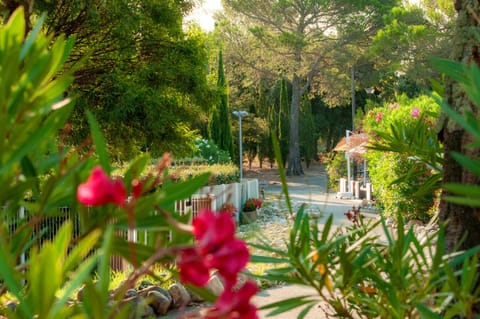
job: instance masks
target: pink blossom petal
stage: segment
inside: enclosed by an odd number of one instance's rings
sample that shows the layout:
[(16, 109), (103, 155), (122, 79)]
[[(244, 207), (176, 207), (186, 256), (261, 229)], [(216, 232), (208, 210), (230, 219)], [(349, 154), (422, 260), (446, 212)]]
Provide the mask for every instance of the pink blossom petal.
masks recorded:
[(209, 269), (205, 264), (195, 248), (188, 248), (181, 251), (177, 258), (177, 265), (179, 269), (180, 280), (184, 283), (190, 283), (196, 286), (202, 287), (206, 285), (209, 279)]
[(119, 180), (112, 181), (105, 173), (101, 167), (98, 166), (93, 169), (91, 174), (85, 183), (79, 185), (77, 189), (77, 199), (82, 204), (92, 206), (99, 206), (111, 203), (114, 203), (118, 205), (123, 205), (126, 198), (126, 190), (122, 182)]
[(231, 290), (224, 290), (224, 291), (216, 302), (213, 308), (208, 311), (205, 318), (209, 319), (218, 318), (225, 318), (232, 319), (236, 318), (249, 319), (258, 319), (258, 317), (255, 306), (250, 303), (250, 299), (257, 293), (258, 289), (256, 285), (251, 281), (247, 281), (238, 291), (234, 292)]

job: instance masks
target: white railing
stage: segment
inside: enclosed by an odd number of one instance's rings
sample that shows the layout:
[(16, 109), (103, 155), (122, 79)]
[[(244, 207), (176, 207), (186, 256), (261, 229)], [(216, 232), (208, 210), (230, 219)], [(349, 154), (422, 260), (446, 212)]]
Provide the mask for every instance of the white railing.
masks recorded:
[[(185, 214), (191, 211), (193, 219), (203, 209), (211, 209), (217, 212), (223, 204), (227, 202), (232, 203), (237, 209), (239, 213), (243, 204), (247, 198), (258, 198), (259, 194), (258, 179), (245, 179), (240, 183), (236, 183), (219, 185), (204, 187), (189, 198), (175, 202), (175, 211)], [(34, 232), (32, 235), (37, 244), (41, 246), (44, 241), (52, 241), (62, 224), (67, 220), (73, 220), (74, 233), (74, 237), (80, 236), (80, 226), (77, 214), (71, 211), (69, 207), (59, 207), (60, 215), (43, 218), (39, 226), (35, 228)], [(20, 207), (18, 213), (6, 217), (10, 232), (12, 233), (16, 231), (17, 227), (29, 221), (31, 217), (25, 207)], [(147, 244), (153, 235), (147, 231), (139, 231), (135, 229), (127, 231), (121, 233), (129, 241)], [(110, 264), (112, 269), (117, 270), (121, 270), (126, 269), (122, 258), (116, 256), (112, 256)], [(20, 263), (25, 263), (28, 257), (24, 252), (20, 258)], [(238, 222), (238, 212), (236, 218)]]

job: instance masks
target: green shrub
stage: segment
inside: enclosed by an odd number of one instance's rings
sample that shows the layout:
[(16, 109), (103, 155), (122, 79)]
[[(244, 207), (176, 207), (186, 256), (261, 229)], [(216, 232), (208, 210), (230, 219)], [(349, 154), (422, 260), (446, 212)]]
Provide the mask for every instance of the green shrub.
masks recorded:
[(209, 184), (214, 185), (227, 184), (237, 182), (239, 181), (239, 176), (238, 167), (232, 164), (217, 164), (213, 165), (205, 165), (183, 166), (172, 167), (170, 170), (170, 174), (175, 177), (180, 181), (186, 181), (194, 177), (207, 173), (211, 174)]
[(429, 218), (435, 206), (440, 183), (442, 160), (442, 148), (437, 138), (433, 127), (439, 111), (438, 105), (433, 98), (423, 96), (411, 100), (402, 95), (395, 104), (375, 108), (368, 113), (364, 122), (365, 129), (370, 136), (371, 146), (367, 154), (367, 161), (369, 169), (369, 174), (376, 198), (384, 208), (384, 213), (395, 216), (400, 212), (408, 219), (418, 219), (425, 220)]
[(328, 176), (328, 187), (329, 191), (335, 191), (335, 192), (339, 191), (339, 186), (340, 178), (345, 178), (347, 175), (347, 161), (345, 157), (345, 153), (341, 152), (333, 152), (325, 159), (326, 169)]
[(222, 150), (211, 140), (201, 139), (197, 139), (195, 145), (197, 149), (194, 155), (207, 161), (208, 164), (220, 164), (231, 163), (232, 160), (228, 151)]

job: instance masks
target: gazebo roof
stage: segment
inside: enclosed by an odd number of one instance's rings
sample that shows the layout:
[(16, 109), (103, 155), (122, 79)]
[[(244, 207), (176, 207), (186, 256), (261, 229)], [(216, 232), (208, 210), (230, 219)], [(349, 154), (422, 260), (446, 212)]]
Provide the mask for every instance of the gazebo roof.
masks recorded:
[(347, 151), (351, 154), (359, 155), (363, 155), (367, 151), (366, 147), (368, 144), (369, 136), (365, 133), (355, 133), (350, 135), (348, 139), (348, 144), (347, 142), (347, 138), (343, 137), (335, 147), (333, 150), (343, 152)]

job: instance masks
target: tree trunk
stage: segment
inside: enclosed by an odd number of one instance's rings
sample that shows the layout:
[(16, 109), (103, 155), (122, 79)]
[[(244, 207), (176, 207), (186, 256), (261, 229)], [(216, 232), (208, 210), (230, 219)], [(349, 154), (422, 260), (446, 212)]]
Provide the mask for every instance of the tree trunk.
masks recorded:
[[(446, 229), (446, 243), (447, 253), (453, 252), (457, 245), (461, 242), (459, 249), (468, 249), (480, 244), (480, 209), (450, 203), (444, 200), (444, 196), (450, 195), (443, 186), (442, 198), (440, 204), (440, 222), (448, 222)], [(450, 119), (446, 119), (443, 124), (441, 134), (443, 138), (444, 148), (443, 184), (456, 183), (479, 185), (479, 179), (473, 174), (458, 164), (451, 154), (455, 152), (466, 154), (471, 157), (479, 157), (480, 153), (478, 149), (474, 150), (465, 147), (473, 138)], [(478, 22), (475, 17), (480, 16), (480, 4), (476, 1), (469, 1), (455, 0), (455, 8), (458, 12), (452, 47), (452, 59), (466, 63), (478, 63), (480, 59), (478, 55), (480, 45), (474, 33), (478, 30)], [(446, 84), (444, 97), (447, 103), (460, 113), (464, 114), (466, 110), (475, 111), (462, 88), (457, 83), (450, 81)]]
[(292, 83), (292, 100), (290, 110), (290, 139), (289, 148), (288, 165), (286, 173), (289, 176), (298, 176), (304, 174), (301, 162), (300, 152), (299, 135), (299, 115), (300, 105), (301, 85), (300, 80), (298, 76), (294, 75)]

